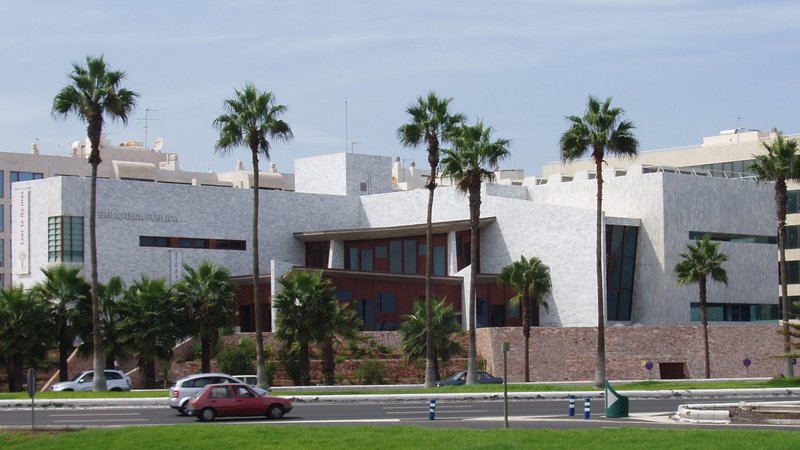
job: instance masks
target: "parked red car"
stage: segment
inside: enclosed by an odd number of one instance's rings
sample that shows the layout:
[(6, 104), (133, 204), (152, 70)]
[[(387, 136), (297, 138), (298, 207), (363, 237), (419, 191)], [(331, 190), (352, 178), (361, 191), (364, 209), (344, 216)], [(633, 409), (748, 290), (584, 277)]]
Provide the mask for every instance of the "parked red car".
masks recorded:
[(292, 404), (288, 399), (277, 397), (260, 395), (250, 386), (246, 384), (211, 384), (204, 387), (195, 397), (190, 400), (191, 415), (195, 416), (201, 421), (212, 421), (217, 417), (240, 416), (265, 416), (269, 419), (280, 419), (292, 409)]

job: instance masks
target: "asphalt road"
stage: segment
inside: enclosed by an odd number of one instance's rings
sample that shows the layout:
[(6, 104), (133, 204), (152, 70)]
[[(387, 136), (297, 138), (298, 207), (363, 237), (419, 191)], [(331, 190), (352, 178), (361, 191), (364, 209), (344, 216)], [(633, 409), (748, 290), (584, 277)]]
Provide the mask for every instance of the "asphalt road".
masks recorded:
[[(441, 427), (503, 428), (504, 417), (503, 400), (458, 401), (454, 400), (438, 400), (435, 410), (435, 420), (429, 420), (429, 405), (427, 401), (401, 402), (333, 403), (295, 402), (293, 410), (282, 420), (270, 421), (260, 418), (216, 419), (218, 425), (248, 423), (269, 426), (292, 425), (329, 425), (333, 426), (399, 424)], [(571, 428), (632, 426), (655, 427), (682, 427), (693, 426), (731, 428), (740, 425), (687, 425), (670, 419), (681, 403), (719, 403), (758, 399), (683, 399), (631, 399), (630, 404), (631, 417), (615, 419), (605, 418), (603, 400), (592, 400), (592, 414), (589, 420), (584, 419), (583, 399), (576, 400), (575, 417), (568, 417), (568, 401), (540, 399), (509, 401), (509, 426), (513, 428)], [(157, 407), (103, 408), (99, 407), (63, 408), (39, 408), (34, 410), (36, 428), (72, 428), (184, 424), (199, 424), (195, 418), (181, 416), (170, 407)], [(0, 427), (18, 428), (31, 428), (31, 411), (22, 409), (0, 410)], [(770, 427), (800, 431), (798, 426)], [(770, 401), (797, 399), (770, 397)]]

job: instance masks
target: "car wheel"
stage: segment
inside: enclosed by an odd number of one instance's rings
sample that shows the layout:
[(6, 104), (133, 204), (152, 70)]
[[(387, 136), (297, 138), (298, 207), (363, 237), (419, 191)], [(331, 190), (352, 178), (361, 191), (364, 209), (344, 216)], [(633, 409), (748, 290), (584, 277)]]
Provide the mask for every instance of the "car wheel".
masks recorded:
[(181, 415), (186, 416), (188, 416), (190, 411), (189, 410), (190, 405), (188, 400), (179, 406), (178, 411)]
[(63, 389), (63, 391), (67, 392), (71, 392), (74, 390), (70, 388), (65, 388), (67, 389)]
[(116, 388), (116, 387), (109, 390), (112, 392), (120, 392), (123, 391), (119, 388)]
[(284, 414), (284, 410), (282, 406), (277, 404), (273, 405), (271, 405), (268, 409), (266, 415), (268, 419), (278, 419), (282, 418)]
[(216, 413), (214, 409), (210, 408), (204, 408), (201, 412), (198, 418), (202, 421), (212, 421), (216, 418)]

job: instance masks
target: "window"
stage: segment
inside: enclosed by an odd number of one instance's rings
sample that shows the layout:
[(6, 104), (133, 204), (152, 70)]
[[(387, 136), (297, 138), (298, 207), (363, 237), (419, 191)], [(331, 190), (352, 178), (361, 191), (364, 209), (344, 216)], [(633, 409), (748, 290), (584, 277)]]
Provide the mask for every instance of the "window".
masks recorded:
[(787, 191), (787, 207), (786, 214), (800, 213), (800, 190), (796, 190), (792, 191)]
[(4, 171), (0, 170), (0, 197), (4, 197)]
[(373, 271), (373, 249), (361, 249), (361, 265), (360, 270), (365, 271)]
[(215, 249), (236, 250), (246, 250), (246, 241), (242, 240), (235, 240), (217, 239), (215, 242)]
[(324, 268), (328, 267), (328, 262), (330, 242), (328, 241), (322, 241), (320, 242), (309, 242), (305, 244), (306, 252), (306, 266), (309, 267)]
[(726, 233), (695, 231), (689, 231), (689, 239), (694, 240), (702, 240), (705, 235), (709, 235), (709, 239), (713, 241), (743, 243), (772, 244), (777, 244), (777, 236), (771, 235), (749, 235)]
[(378, 312), (383, 313), (392, 313), (396, 312), (395, 299), (395, 293), (380, 293), (379, 295)]
[(185, 248), (206, 249), (210, 247), (208, 239), (192, 238), (178, 238), (178, 248)]
[(83, 241), (83, 216), (57, 216), (48, 218), (48, 262), (83, 262), (84, 258)]
[(4, 230), (4, 206), (2, 205), (0, 205), (0, 232), (3, 232)]
[[(760, 321), (779, 320), (780, 309), (778, 304), (750, 304), (728, 303), (707, 303), (707, 316), (709, 321), (726, 322), (745, 322)], [(691, 305), (691, 321), (701, 321), (700, 303), (694, 302)]]
[(410, 274), (415, 274), (417, 270), (416, 271), (417, 255), (417, 244), (415, 239), (407, 239), (403, 241), (403, 273)]
[(443, 246), (433, 246), (433, 265), (432, 269), (433, 275), (438, 276), (446, 276), (446, 248)]
[(169, 238), (165, 237), (149, 236), (139, 236), (140, 243), (139, 243), (140, 247), (170, 247)]
[(43, 179), (43, 173), (28, 172), (12, 171), (10, 173), (10, 182), (13, 183), (19, 181), (25, 181)]
[[(2, 239), (0, 239), (0, 266), (4, 266), (4, 240)], [(1, 283), (0, 286), (1, 287), (3, 287)]]
[(395, 273), (400, 273), (402, 270), (402, 241), (397, 240), (393, 240), (389, 242), (389, 266), (390, 272)]
[(349, 270), (359, 270), (360, 265), (359, 264), (359, 256), (360, 252), (358, 247), (350, 247), (348, 253), (348, 261), (347, 266)]
[(607, 316), (609, 321), (630, 321), (632, 309), (634, 280), (638, 233), (638, 227), (614, 225), (606, 225), (607, 283)]

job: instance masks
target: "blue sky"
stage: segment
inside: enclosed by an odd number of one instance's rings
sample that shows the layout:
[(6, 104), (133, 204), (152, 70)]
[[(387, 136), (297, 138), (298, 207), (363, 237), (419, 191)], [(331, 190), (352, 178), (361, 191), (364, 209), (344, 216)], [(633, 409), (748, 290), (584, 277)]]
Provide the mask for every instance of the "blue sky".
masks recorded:
[(403, 149), (394, 131), (407, 120), (405, 107), (430, 90), (453, 98), (453, 109), (494, 127), (496, 136), (512, 140), (510, 158), (502, 167), (524, 168), (527, 175), (537, 175), (544, 163), (559, 160), (558, 141), (567, 124), (563, 116), (583, 113), (588, 94), (612, 98), (635, 124), (642, 151), (698, 144), (702, 138), (738, 126), (766, 130), (776, 127), (787, 133), (800, 133), (800, 5), (795, 1), (648, 1), (644, 0), (476, 1), (254, 1), (51, 1), (0, 2), (0, 49), (4, 63), (0, 81), (0, 151), (27, 152), (36, 137), (43, 153), (66, 154), (70, 142), (85, 137), (85, 125), (75, 118), (53, 119), (50, 113), (53, 97), (66, 83), (71, 64), (102, 53), (113, 68), (128, 72), (124, 85), (142, 94), (127, 127), (112, 122), (105, 127), (113, 143), (145, 139), (145, 108), (151, 108), (147, 139), (164, 138), (164, 150), (178, 153), (183, 170), (232, 171), (237, 158), (250, 162), (245, 148), (223, 157), (213, 152), (217, 134), (211, 124), (234, 89), (252, 81), (259, 89), (272, 91), (290, 109), (284, 118), (294, 130), (295, 140), (273, 146), (272, 159), (281, 171), (293, 171), (293, 158), (345, 151), (354, 146), (356, 152), (395, 156), (427, 166), (424, 149)]

